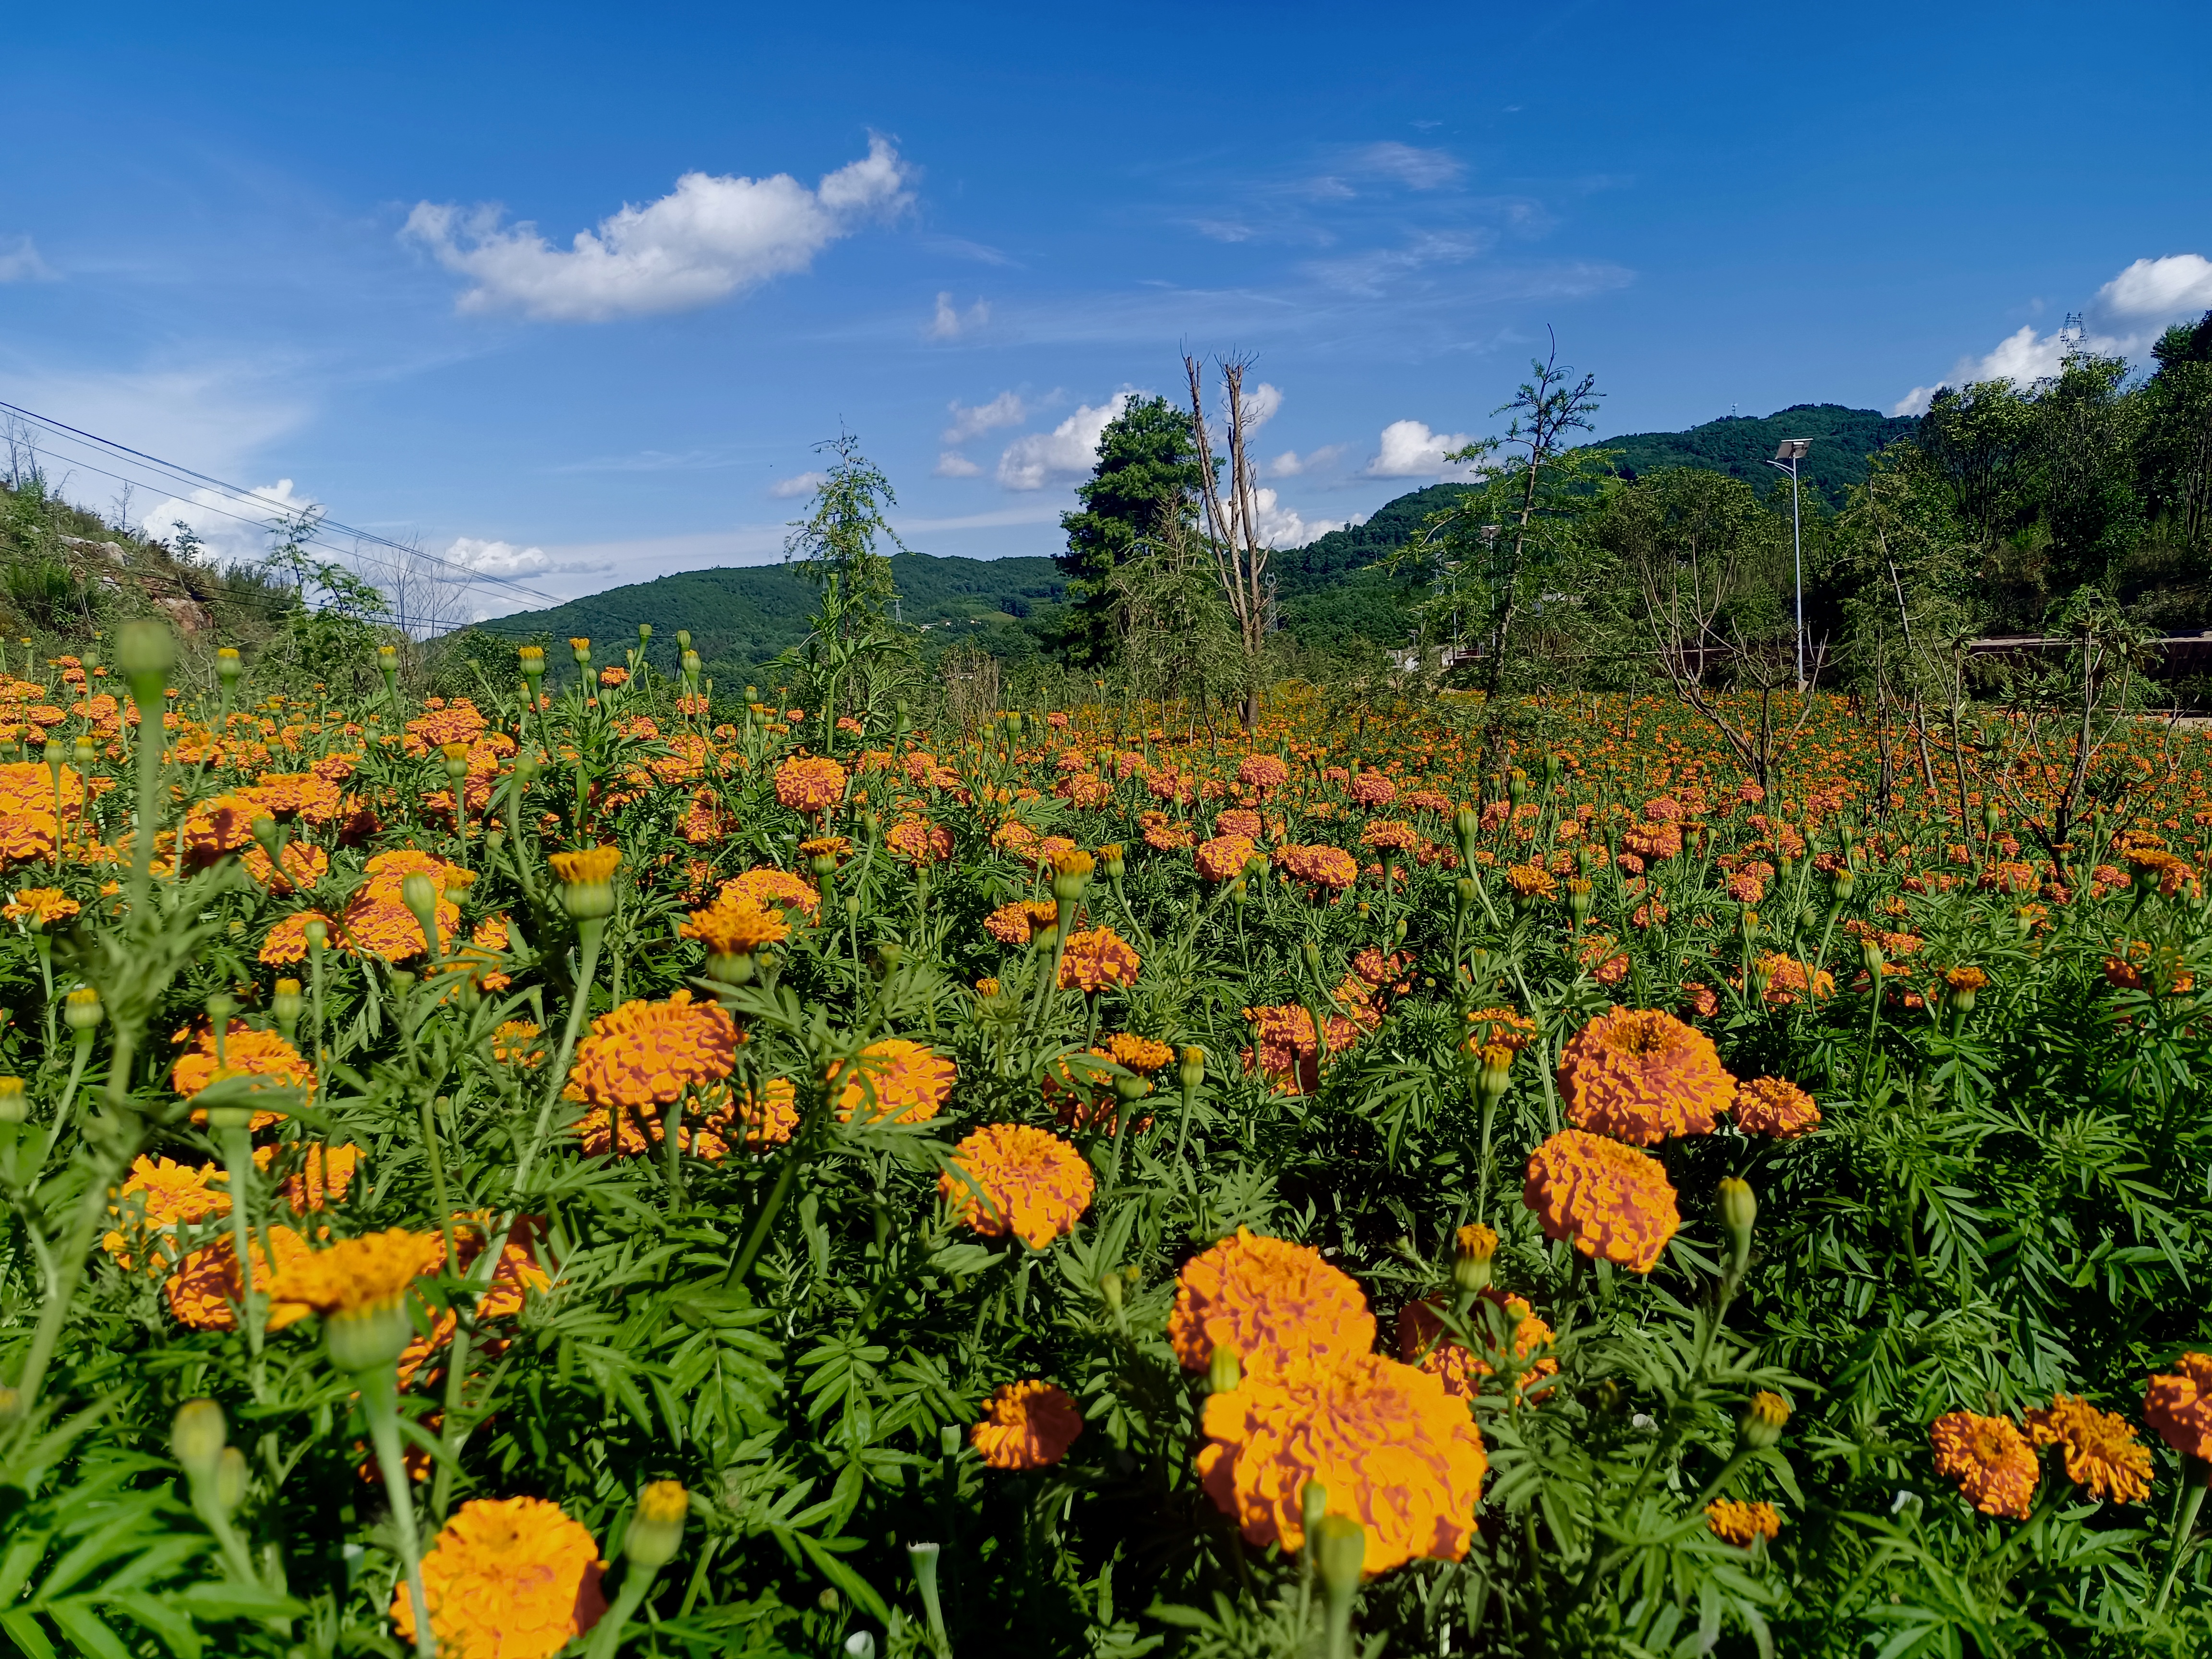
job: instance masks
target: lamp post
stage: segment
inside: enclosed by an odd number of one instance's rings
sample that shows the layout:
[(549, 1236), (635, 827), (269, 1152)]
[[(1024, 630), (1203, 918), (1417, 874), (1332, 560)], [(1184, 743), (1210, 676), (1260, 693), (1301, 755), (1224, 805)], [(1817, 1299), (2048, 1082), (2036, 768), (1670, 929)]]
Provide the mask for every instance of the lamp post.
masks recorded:
[(1796, 638), (1797, 690), (1802, 696), (1806, 689), (1805, 655), (1802, 601), (1802, 527), (1799, 490), (1798, 463), (1808, 453), (1811, 439), (1784, 439), (1778, 445), (1775, 456), (1765, 463), (1788, 473), (1792, 482), (1793, 550), (1796, 582)]

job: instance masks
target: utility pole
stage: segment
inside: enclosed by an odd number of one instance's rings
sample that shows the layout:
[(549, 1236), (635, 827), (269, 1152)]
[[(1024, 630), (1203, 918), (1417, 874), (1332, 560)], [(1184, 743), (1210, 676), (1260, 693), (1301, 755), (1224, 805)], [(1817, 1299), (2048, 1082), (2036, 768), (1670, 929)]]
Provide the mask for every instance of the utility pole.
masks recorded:
[(1802, 696), (1806, 690), (1805, 645), (1802, 601), (1802, 526), (1798, 465), (1809, 451), (1810, 439), (1786, 439), (1780, 441), (1775, 456), (1765, 464), (1789, 473), (1792, 485), (1793, 549), (1796, 586), (1796, 645), (1797, 690)]

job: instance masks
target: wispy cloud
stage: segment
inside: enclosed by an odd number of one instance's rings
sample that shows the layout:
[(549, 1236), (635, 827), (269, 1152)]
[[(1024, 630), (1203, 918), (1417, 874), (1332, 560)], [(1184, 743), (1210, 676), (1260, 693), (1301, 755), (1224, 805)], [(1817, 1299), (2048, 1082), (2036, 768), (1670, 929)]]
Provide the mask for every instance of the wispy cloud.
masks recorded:
[(941, 291), (937, 295), (933, 315), (922, 331), (925, 337), (934, 340), (947, 341), (957, 339), (986, 325), (991, 318), (988, 302), (979, 298), (964, 313), (956, 308), (951, 291)]
[(59, 273), (42, 258), (29, 235), (0, 239), (0, 283), (23, 282), (58, 280)]
[(1004, 427), (1018, 425), (1029, 418), (1033, 410), (1016, 391), (1004, 390), (988, 402), (972, 406), (963, 405), (956, 399), (946, 405), (951, 419), (940, 434), (942, 443), (956, 446), (987, 432)]
[(766, 492), (769, 496), (779, 499), (790, 499), (811, 494), (830, 481), (829, 474), (817, 471), (809, 471), (777, 480), (769, 485)]

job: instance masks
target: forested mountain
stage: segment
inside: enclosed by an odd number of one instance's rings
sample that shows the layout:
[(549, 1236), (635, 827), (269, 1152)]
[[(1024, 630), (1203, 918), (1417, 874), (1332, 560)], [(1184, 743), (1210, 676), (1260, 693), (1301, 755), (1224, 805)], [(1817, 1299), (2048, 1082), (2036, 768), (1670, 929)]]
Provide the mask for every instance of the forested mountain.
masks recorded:
[[(726, 680), (747, 677), (805, 636), (816, 596), (793, 568), (781, 565), (681, 573), (614, 589), (551, 609), (512, 615), (479, 626), (504, 639), (588, 637), (607, 643), (634, 639), (638, 622), (655, 626), (654, 660), (674, 667), (676, 629), (688, 628), (709, 672)], [(1411, 634), (1415, 572), (1386, 574), (1377, 563), (1419, 536), (1427, 519), (1468, 492), (1468, 485), (1447, 482), (1416, 489), (1384, 503), (1362, 523), (1325, 534), (1304, 547), (1279, 550), (1270, 560), (1283, 628), (1304, 644), (1322, 650), (1402, 645)], [(1085, 579), (1063, 559), (1026, 557), (986, 561), (902, 553), (890, 560), (905, 622), (925, 628), (924, 651), (971, 641), (1014, 661), (1069, 649), (1085, 630), (1064, 611), (1071, 579)], [(1913, 432), (1915, 420), (1826, 404), (1797, 405), (1765, 417), (1728, 417), (1679, 432), (1639, 433), (1601, 441), (1626, 478), (1669, 466), (1697, 466), (1743, 479), (1764, 494), (1775, 474), (1763, 464), (1781, 437), (1812, 437), (1814, 445), (1801, 471), (1809, 495), (1840, 507), (1848, 486), (1865, 481), (1868, 455)], [(1076, 515), (1088, 527), (1098, 512)]]
[(1597, 447), (1617, 452), (1614, 465), (1623, 477), (1631, 478), (1663, 467), (1687, 465), (1722, 472), (1748, 483), (1763, 495), (1781, 474), (1767, 465), (1784, 438), (1810, 438), (1813, 447), (1798, 468), (1807, 494), (1817, 491), (1831, 508), (1841, 509), (1850, 488), (1867, 481), (1869, 457), (1916, 432), (1917, 417), (1891, 416), (1829, 404), (1795, 405), (1765, 417), (1724, 417), (1679, 432), (1640, 433), (1600, 439)]
[[(505, 617), (477, 625), (480, 630), (509, 639), (588, 637), (611, 647), (634, 641), (638, 623), (650, 623), (656, 630), (651, 659), (672, 672), (677, 665), (676, 632), (688, 629), (709, 673), (724, 679), (744, 678), (805, 638), (817, 597), (793, 568), (778, 564), (679, 573), (606, 591), (557, 607)], [(1058, 603), (1065, 593), (1066, 581), (1049, 557), (1018, 557), (988, 561), (902, 553), (889, 560), (900, 601), (901, 619), (951, 641), (977, 643), (1001, 655), (1022, 655), (1036, 648), (1018, 620)]]

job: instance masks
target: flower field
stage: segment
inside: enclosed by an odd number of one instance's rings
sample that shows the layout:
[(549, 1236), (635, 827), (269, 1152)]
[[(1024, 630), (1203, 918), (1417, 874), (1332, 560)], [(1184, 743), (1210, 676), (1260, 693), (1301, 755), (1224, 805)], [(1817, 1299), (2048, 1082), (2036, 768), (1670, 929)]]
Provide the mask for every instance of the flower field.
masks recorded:
[(1759, 787), (1705, 724), (1667, 701), (1585, 697), (1538, 709), (1516, 744), (1485, 745), (1468, 704), (1346, 711), (1287, 686), (1249, 738), (1138, 704), (842, 719), (655, 675), (638, 652), (575, 642), (573, 676), (531, 651), (473, 700), (370, 696), (179, 665), (161, 629), (132, 623), (111, 647), (0, 673), (0, 856), (5, 862), (0, 1170), (10, 1210), (0, 1324), (0, 1638), (24, 1655), (2183, 1655), (2212, 1650), (2212, 1567), (2200, 1505), (2212, 1468), (2212, 1031), (2205, 1004), (2212, 739), (2141, 726), (2100, 750), (2104, 802), (2059, 840), (2033, 810), (2071, 762), (1899, 732), (1894, 773), (1850, 710), (1824, 699)]

